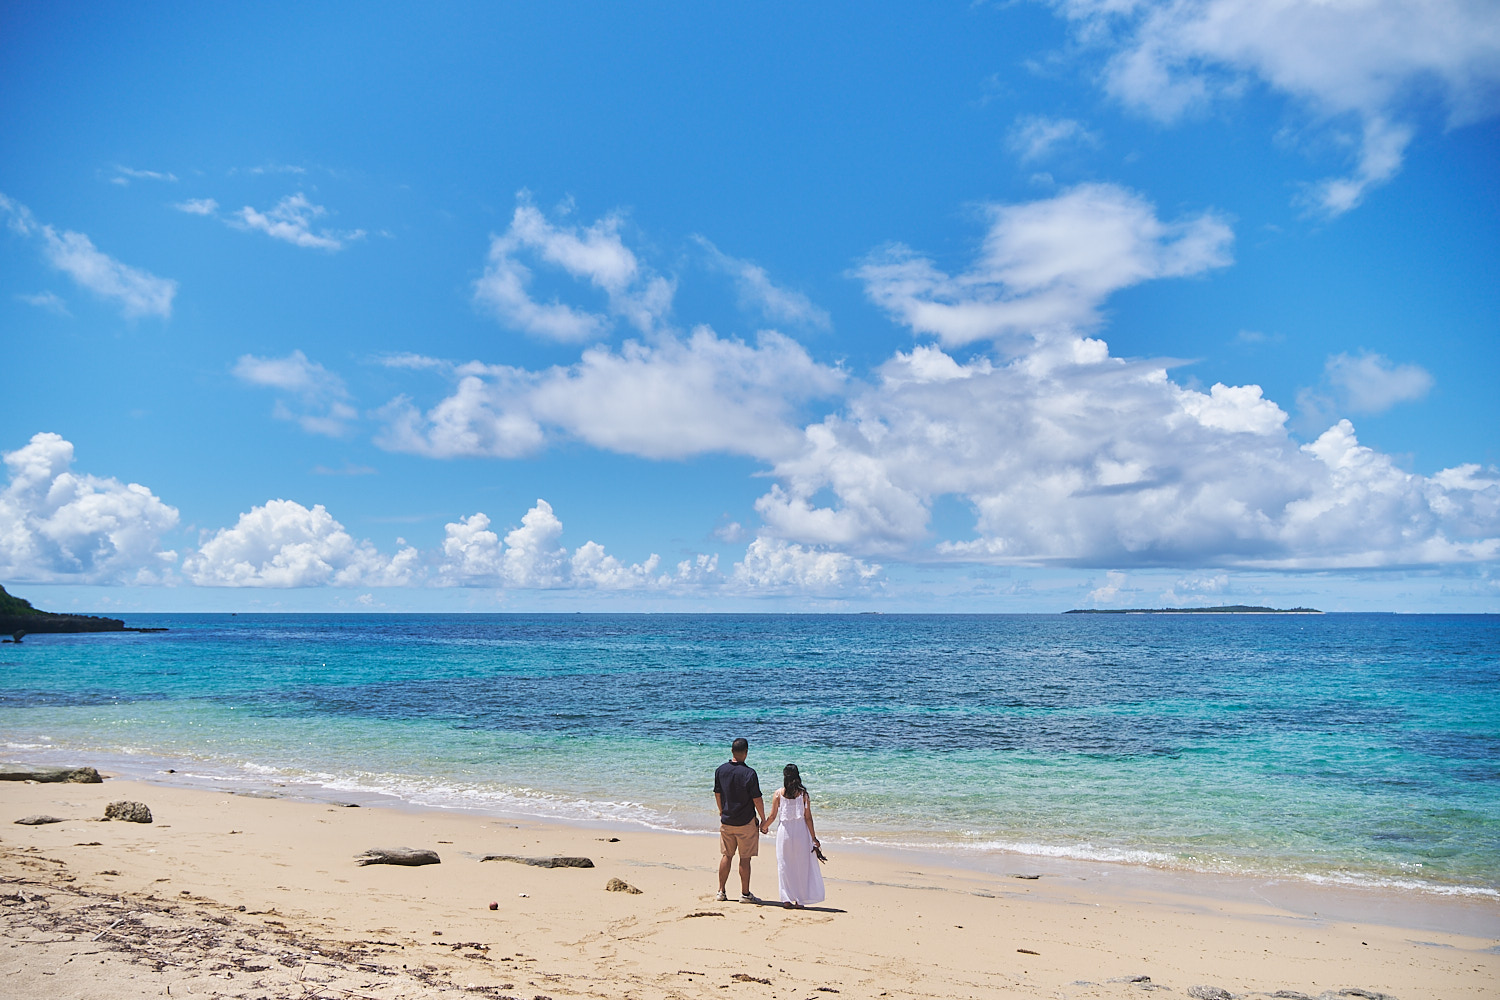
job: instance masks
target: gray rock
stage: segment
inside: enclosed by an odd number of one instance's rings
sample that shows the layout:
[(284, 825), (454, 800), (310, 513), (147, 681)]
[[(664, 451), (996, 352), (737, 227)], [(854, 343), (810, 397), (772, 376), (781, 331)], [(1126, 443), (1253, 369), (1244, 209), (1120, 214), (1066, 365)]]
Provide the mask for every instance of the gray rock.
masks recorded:
[(14, 820), (15, 824), (33, 826), (60, 823), (66, 821), (62, 818), (56, 817), (44, 814), (37, 814)]
[(149, 807), (144, 803), (133, 801), (122, 800), (107, 804), (104, 819), (149, 824), (154, 821)]
[(358, 865), (386, 864), (406, 866), (418, 866), (442, 863), (439, 855), (433, 850), (403, 847), (391, 849), (370, 849), (355, 858)]
[(528, 857), (508, 855), (488, 855), (481, 858), (481, 862), (496, 861), (506, 861), (547, 868), (595, 868), (593, 861), (587, 857), (565, 856), (543, 857)]
[(1362, 1000), (1397, 1000), (1393, 996), (1381, 992), (1356, 988), (1346, 988), (1338, 991), (1336, 995), (1340, 997), (1353, 997)]
[(1108, 983), (1148, 983), (1151, 981), (1149, 975), (1136, 975), (1134, 976), (1115, 977), (1107, 980)]
[(1196, 1000), (1233, 1000), (1234, 995), (1225, 989), (1210, 985), (1194, 985), (1187, 990), (1188, 994)]
[(1314, 998), (1304, 993), (1290, 990), (1279, 990), (1269, 996), (1278, 1000), (1314, 1000)]
[(0, 764), (0, 780), (21, 781), (33, 781), (47, 783), (65, 782), (72, 783), (102, 783), (103, 779), (94, 767), (68, 767), (34, 766), (11, 763)]

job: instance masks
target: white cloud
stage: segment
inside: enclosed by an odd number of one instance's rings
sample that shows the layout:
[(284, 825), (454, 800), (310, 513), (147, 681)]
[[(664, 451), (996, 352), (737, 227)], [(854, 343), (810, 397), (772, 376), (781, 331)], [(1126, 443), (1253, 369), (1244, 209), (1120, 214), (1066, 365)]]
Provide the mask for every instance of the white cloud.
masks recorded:
[(1168, 224), (1158, 219), (1153, 206), (1132, 192), (1109, 184), (1085, 184), (1043, 201), (988, 207), (991, 224), (978, 259), (969, 269), (951, 277), (929, 260), (898, 244), (870, 257), (857, 271), (871, 299), (918, 333), (936, 335), (948, 346), (1021, 335), (1043, 337), (1097, 325), (1101, 303), (1113, 292), (1152, 279), (1190, 275), (1230, 264), (1231, 229), (1223, 219), (1209, 212)]
[(337, 231), (323, 228), (314, 233), (312, 226), (315, 221), (328, 213), (325, 207), (311, 203), (301, 192), (284, 197), (271, 209), (263, 213), (250, 206), (245, 206), (233, 215), (232, 224), (240, 228), (262, 232), (271, 237), (300, 247), (326, 250), (333, 252), (343, 249), (347, 243), (361, 239), (365, 234), (363, 230)]
[(704, 249), (712, 266), (732, 277), (741, 307), (753, 310), (770, 322), (822, 329), (832, 327), (831, 317), (803, 294), (777, 285), (773, 282), (764, 268), (750, 261), (732, 257), (722, 252), (708, 239), (698, 235), (696, 240)]
[(1100, 141), (1098, 136), (1075, 119), (1059, 119), (1038, 115), (1025, 115), (1017, 119), (1008, 136), (1008, 144), (1023, 163), (1034, 163), (1049, 158), (1059, 151), (1071, 147), (1097, 147)]
[(871, 589), (878, 584), (882, 568), (877, 564), (870, 564), (837, 551), (819, 547), (809, 547), (775, 538), (757, 537), (748, 546), (744, 559), (734, 566), (731, 582), (750, 591), (776, 593), (787, 592), (830, 595)]
[(38, 433), (22, 448), (3, 455), (11, 480), (0, 494), (0, 574), (6, 581), (97, 584), (158, 582), (177, 556), (161, 548), (162, 537), (178, 523), (178, 512), (139, 484), (122, 484), (118, 480), (73, 473), (74, 446), (56, 433)]
[(98, 250), (86, 234), (72, 231), (57, 232), (51, 225), (39, 223), (26, 207), (0, 193), (0, 212), (8, 216), (9, 227), (19, 235), (40, 238), (44, 258), (54, 268), (68, 275), (75, 283), (101, 297), (115, 300), (127, 318), (151, 315), (169, 318), (177, 286), (176, 282), (124, 264)]
[(50, 291), (33, 294), (18, 293), (15, 298), (19, 301), (65, 316), (72, 316), (62, 298)]
[[(484, 274), (475, 282), (475, 301), (493, 313), (500, 321), (523, 332), (565, 342), (581, 342), (607, 334), (615, 318), (622, 318), (644, 334), (654, 332), (670, 309), (675, 285), (642, 265), (618, 234), (624, 219), (616, 214), (607, 215), (585, 228), (552, 223), (521, 193), (508, 231), (492, 238)], [(536, 302), (529, 289), (533, 271), (521, 260), (524, 255), (551, 266), (605, 293), (605, 312), (591, 312), (554, 301), (548, 303)]]
[(1334, 419), (1344, 414), (1361, 415), (1379, 414), (1402, 402), (1414, 401), (1425, 397), (1434, 383), (1433, 376), (1420, 366), (1413, 364), (1396, 364), (1378, 353), (1362, 352), (1356, 355), (1341, 352), (1326, 359), (1323, 379), (1320, 385), (1298, 391), (1299, 425), (1305, 428), (1325, 427)]
[(448, 585), (475, 586), (499, 586), (518, 589), (666, 590), (704, 587), (722, 582), (717, 570), (717, 556), (703, 555), (678, 563), (675, 573), (661, 572), (661, 558), (653, 553), (642, 563), (628, 564), (607, 553), (604, 547), (590, 539), (571, 553), (560, 543), (564, 527), (547, 501), (540, 499), (523, 517), (520, 525), (508, 532), (502, 540), (486, 514), (478, 513), (446, 525), (438, 578)]
[[(348, 401), (349, 396), (343, 380), (319, 364), (309, 360), (300, 349), (283, 358), (263, 358), (246, 354), (237, 360), (232, 374), (249, 384), (278, 390), (285, 394), (276, 404), (272, 414), (279, 419), (296, 421), (306, 432), (338, 437), (348, 432), (351, 422), (357, 418), (357, 411)], [(288, 403), (288, 396), (297, 408), (295, 412)]]
[(535, 371), (474, 363), (457, 367), (455, 392), (424, 413), (403, 397), (382, 411), (387, 425), (376, 441), (384, 448), (439, 457), (473, 456), (514, 457), (542, 449), (550, 433), (565, 435), (604, 449), (651, 458), (682, 458), (714, 451), (770, 457), (794, 450), (801, 435), (792, 421), (799, 404), (840, 391), (844, 374), (814, 361), (800, 345), (778, 333), (762, 333), (754, 346), (720, 337), (702, 326), (685, 339), (661, 337), (653, 347), (628, 340), (618, 351), (602, 346), (589, 349), (575, 365)]
[[(884, 368), (882, 381), (854, 394), (847, 409), (807, 428), (801, 454), (774, 463), (774, 485), (756, 504), (769, 537), (894, 558), (1096, 566), (1248, 566), (1301, 569), (1426, 565), (1489, 559), (1500, 553), (1500, 481), (1453, 471), (1429, 478), (1400, 471), (1388, 457), (1357, 444), (1351, 424), (1341, 423), (1303, 447), (1286, 430), (1287, 415), (1255, 386), (1214, 386), (1205, 393), (1174, 384), (1161, 364), (1122, 362), (1096, 342), (1059, 364), (1056, 351), (997, 365), (983, 358), (962, 365), (931, 347), (899, 355)], [(973, 510), (975, 538), (929, 540), (932, 503), (940, 496), (957, 496)]]
[(1119, 571), (1111, 570), (1106, 573), (1106, 582), (1098, 587), (1090, 591), (1087, 597), (1088, 603), (1097, 606), (1111, 606), (1117, 604), (1120, 599), (1121, 592), (1126, 586), (1128, 579), (1127, 574)]
[(388, 558), (367, 541), (355, 541), (320, 503), (309, 509), (293, 501), (276, 499), (242, 514), (233, 528), (220, 529), (184, 560), (184, 574), (198, 586), (292, 588), (330, 585), (351, 587), (412, 585), (418, 579), (419, 553), (407, 546)]
[(175, 183), (178, 179), (173, 173), (135, 169), (120, 165), (115, 166), (116, 175), (111, 182), (122, 185), (128, 184), (129, 180), (151, 180)]
[(215, 215), (219, 206), (216, 200), (212, 198), (204, 198), (200, 199), (189, 199), (172, 206), (178, 210), (185, 213), (206, 216)]
[(1353, 173), (1317, 184), (1312, 199), (1334, 216), (1357, 205), (1368, 190), (1395, 175), (1415, 130), (1416, 111), (1426, 104), (1438, 103), (1448, 125), (1461, 125), (1493, 115), (1500, 106), (1500, 24), (1492, 0), (1179, 0), (1158, 3), (1114, 0), (1050, 0), (1052, 6), (1080, 27), (1083, 38), (1112, 52), (1105, 70), (1105, 89), (1124, 103), (1169, 122), (1218, 98), (1237, 96), (1255, 81), (1289, 97), (1323, 121), (1356, 120), (1361, 134)]
[(1362, 353), (1356, 356), (1341, 353), (1328, 358), (1326, 365), (1326, 373), (1329, 381), (1339, 392), (1347, 404), (1348, 411), (1355, 414), (1377, 414), (1385, 411), (1398, 403), (1420, 399), (1426, 395), (1433, 385), (1433, 376), (1416, 364), (1394, 364), (1387, 358), (1377, 353)]

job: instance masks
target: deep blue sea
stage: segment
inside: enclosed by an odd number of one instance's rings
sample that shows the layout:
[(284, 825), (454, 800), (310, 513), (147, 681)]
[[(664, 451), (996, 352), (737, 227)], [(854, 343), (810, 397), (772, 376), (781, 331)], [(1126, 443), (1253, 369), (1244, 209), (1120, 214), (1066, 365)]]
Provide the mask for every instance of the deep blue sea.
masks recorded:
[(828, 837), (967, 853), (1009, 852), (1500, 897), (1500, 616), (1299, 615), (1295, 616), (1097, 615), (964, 616), (576, 615), (134, 615), (129, 624), (169, 627), (168, 633), (27, 637), (22, 645), (0, 645), (0, 745), (12, 760), (90, 763), (143, 777), (168, 768), (218, 781), (390, 794), (416, 804), (693, 831), (714, 826), (710, 776), (734, 736), (745, 736), (768, 795), (786, 762), (799, 763)]

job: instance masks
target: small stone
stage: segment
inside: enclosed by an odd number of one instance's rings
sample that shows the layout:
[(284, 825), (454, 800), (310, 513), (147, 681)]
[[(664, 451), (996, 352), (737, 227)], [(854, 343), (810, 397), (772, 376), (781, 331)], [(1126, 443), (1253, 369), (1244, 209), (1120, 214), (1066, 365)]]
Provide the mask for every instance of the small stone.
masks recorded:
[(1187, 990), (1188, 994), (1196, 1000), (1233, 1000), (1233, 994), (1222, 988), (1210, 985), (1194, 985)]
[(154, 821), (149, 807), (145, 804), (140, 802), (122, 800), (108, 804), (105, 810), (104, 819), (149, 824)]
[(499, 906), (498, 901), (493, 901), (489, 903), (488, 908), (493, 911), (498, 910)]
[(66, 821), (62, 818), (56, 817), (44, 814), (36, 814), (14, 820), (15, 824), (33, 826), (60, 823)]
[(631, 894), (642, 894), (641, 890), (616, 877), (611, 877), (605, 885), (606, 891), (617, 892), (623, 892)]

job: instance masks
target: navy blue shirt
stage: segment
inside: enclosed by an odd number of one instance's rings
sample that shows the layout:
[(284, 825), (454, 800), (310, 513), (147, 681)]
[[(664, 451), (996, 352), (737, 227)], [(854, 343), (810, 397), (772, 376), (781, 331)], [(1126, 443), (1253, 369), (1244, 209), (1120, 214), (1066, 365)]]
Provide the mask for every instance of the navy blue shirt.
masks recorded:
[(714, 792), (721, 797), (721, 823), (728, 826), (743, 826), (756, 821), (758, 817), (754, 805), (754, 800), (762, 797), (757, 772), (742, 761), (731, 760), (719, 766), (715, 773)]

